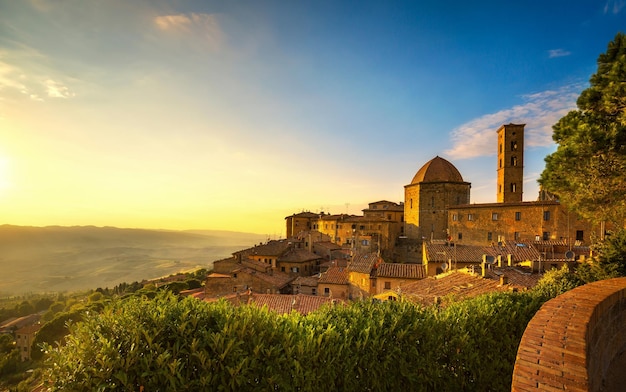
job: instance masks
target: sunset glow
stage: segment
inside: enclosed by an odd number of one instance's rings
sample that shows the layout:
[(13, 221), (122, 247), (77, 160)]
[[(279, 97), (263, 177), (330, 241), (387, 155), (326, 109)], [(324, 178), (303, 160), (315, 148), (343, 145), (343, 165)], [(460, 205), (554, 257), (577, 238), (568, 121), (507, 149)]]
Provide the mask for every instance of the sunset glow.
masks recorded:
[(472, 203), (495, 200), (495, 130), (504, 122), (526, 123), (527, 144), (525, 200), (536, 199), (536, 179), (543, 168), (543, 157), (554, 149), (550, 126), (571, 108), (595, 67), (595, 60), (625, 21), (623, 7), (614, 1), (546, 2), (520, 6), (492, 2), (402, 6), (376, 2), (360, 3), (357, 10), (345, 2), (201, 2), (0, 0), (0, 224), (33, 225), (87, 225), (176, 229), (222, 229), (284, 236), (284, 217), (301, 210), (359, 213), (368, 203), (380, 200), (403, 201), (403, 188), (423, 164), (437, 154), (451, 160), (472, 185)]

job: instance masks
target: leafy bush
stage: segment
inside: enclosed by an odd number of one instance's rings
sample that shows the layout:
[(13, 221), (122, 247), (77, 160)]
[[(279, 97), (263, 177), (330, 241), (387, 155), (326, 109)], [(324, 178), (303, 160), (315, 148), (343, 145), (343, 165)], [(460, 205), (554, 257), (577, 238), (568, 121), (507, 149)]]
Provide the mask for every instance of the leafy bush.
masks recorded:
[(526, 293), (502, 293), (483, 296), (441, 309), (436, 307), (423, 308), (406, 302), (389, 302), (360, 301), (347, 306), (326, 307), (305, 317), (296, 313), (281, 316), (252, 306), (234, 307), (225, 302), (207, 303), (188, 298), (180, 300), (168, 292), (161, 292), (153, 299), (136, 297), (115, 301), (100, 314), (86, 314), (84, 321), (73, 325), (65, 346), (54, 348), (48, 345), (47, 376), (53, 390), (151, 390), (295, 390), (312, 391), (333, 389), (342, 390), (509, 390), (517, 347), (525, 327), (543, 301), (539, 296)]

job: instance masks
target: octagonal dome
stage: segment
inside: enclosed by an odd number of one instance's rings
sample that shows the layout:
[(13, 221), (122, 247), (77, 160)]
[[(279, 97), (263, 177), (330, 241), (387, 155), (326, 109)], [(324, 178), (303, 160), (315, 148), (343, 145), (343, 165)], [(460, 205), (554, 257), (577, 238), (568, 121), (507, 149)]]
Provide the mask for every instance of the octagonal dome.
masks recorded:
[(429, 161), (421, 167), (412, 180), (411, 184), (414, 184), (427, 182), (456, 182), (454, 183), (464, 182), (462, 176), (455, 166), (445, 159), (438, 156)]

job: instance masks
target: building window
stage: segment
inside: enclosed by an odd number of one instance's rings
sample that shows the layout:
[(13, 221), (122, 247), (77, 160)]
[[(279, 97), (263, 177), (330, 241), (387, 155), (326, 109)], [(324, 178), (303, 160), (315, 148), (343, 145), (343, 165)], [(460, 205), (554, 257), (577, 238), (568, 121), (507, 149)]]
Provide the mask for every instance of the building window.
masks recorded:
[(511, 150), (513, 151), (517, 151), (517, 143), (516, 141), (512, 141), (511, 144)]
[(330, 294), (330, 288), (326, 287), (324, 289), (324, 294), (325, 296), (329, 296)]
[(544, 221), (549, 221), (550, 219), (550, 211), (544, 211), (543, 216)]
[(291, 270), (292, 272), (297, 273), (299, 272), (299, 268), (297, 267), (292, 267)]
[(365, 230), (365, 226), (364, 225), (360, 225), (359, 228), (361, 230)]
[(410, 207), (412, 210), (413, 206), (413, 202), (412, 198), (408, 201), (410, 201)]
[(285, 267), (283, 267), (285, 266), (281, 267), (281, 272), (285, 272)]
[(458, 240), (462, 240), (462, 234), (460, 231), (458, 234)]
[(235, 278), (237, 278), (237, 273), (233, 273), (233, 278), (237, 279)]
[(492, 219), (493, 221), (497, 221), (498, 219), (498, 213), (492, 213)]
[(549, 240), (550, 236), (550, 233), (548, 232), (543, 232), (543, 233), (542, 237), (544, 241), (545, 241)]
[(391, 214), (387, 214), (387, 220), (391, 220), (392, 219), (392, 215)]
[(511, 192), (515, 193), (516, 191), (516, 183), (511, 183)]
[(452, 219), (453, 221), (457, 221), (458, 220), (458, 216), (457, 214), (453, 214)]
[(519, 241), (520, 237), (520, 233), (518, 232), (514, 232), (514, 237), (515, 241)]
[(503, 149), (502, 143), (501, 145), (500, 143), (499, 148), (500, 153), (502, 153)]
[(362, 240), (361, 243), (363, 246), (367, 246), (369, 245), (369, 241), (367, 240)]
[(521, 219), (521, 212), (515, 212), (515, 219), (516, 221), (520, 221)]
[(488, 232), (487, 235), (487, 239), (488, 241), (492, 241), (493, 237), (492, 232)]
[(316, 295), (316, 288), (312, 288), (311, 291), (312, 295)]
[(388, 290), (391, 289), (391, 282), (387, 281), (385, 281), (384, 284), (384, 289)]
[(473, 221), (474, 217), (474, 215), (472, 214), (468, 214), (467, 220), (469, 221)]
[(499, 167), (502, 168), (502, 159), (500, 159), (499, 162)]
[(516, 167), (517, 165), (517, 157), (513, 156), (511, 158), (511, 166)]
[(576, 241), (583, 241), (584, 239), (584, 232), (581, 230), (577, 230), (576, 233)]

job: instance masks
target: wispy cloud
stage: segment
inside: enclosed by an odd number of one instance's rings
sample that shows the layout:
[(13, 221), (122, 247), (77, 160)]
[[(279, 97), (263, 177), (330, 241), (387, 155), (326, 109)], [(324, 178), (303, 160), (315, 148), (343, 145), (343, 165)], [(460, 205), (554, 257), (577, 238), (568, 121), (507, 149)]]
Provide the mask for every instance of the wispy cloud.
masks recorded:
[(196, 13), (188, 14), (166, 15), (156, 17), (153, 21), (159, 30), (175, 34), (184, 39), (194, 41), (210, 49), (215, 50), (219, 49), (222, 43), (223, 37), (223, 33), (221, 29), (216, 15), (212, 14)]
[(553, 58), (569, 56), (571, 53), (571, 52), (558, 48), (560, 49), (556, 49), (548, 50), (548, 54), (549, 58)]
[(621, 12), (624, 8), (626, 5), (626, 0), (608, 0), (605, 5), (603, 10), (605, 14), (609, 13), (613, 14), (617, 14)]
[(49, 79), (45, 81), (46, 91), (49, 97), (56, 98), (67, 98), (74, 97), (75, 93), (71, 91), (68, 87), (57, 81)]
[(513, 107), (479, 117), (459, 126), (452, 131), (451, 136), (453, 147), (445, 152), (451, 157), (457, 159), (464, 159), (484, 156), (486, 151), (492, 156), (493, 133), (503, 124), (512, 123), (525, 123), (525, 144), (530, 147), (543, 147), (552, 145), (552, 127), (557, 121), (571, 110), (576, 109), (576, 100), (583, 87), (582, 82), (565, 86), (555, 90), (549, 90), (522, 96), (524, 103)]

